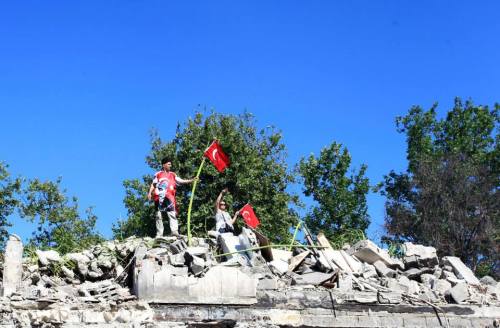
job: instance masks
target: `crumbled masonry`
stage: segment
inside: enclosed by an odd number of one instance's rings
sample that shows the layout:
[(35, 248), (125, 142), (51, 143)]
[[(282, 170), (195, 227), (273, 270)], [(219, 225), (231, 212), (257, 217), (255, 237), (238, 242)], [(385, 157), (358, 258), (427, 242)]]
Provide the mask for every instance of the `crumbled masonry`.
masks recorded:
[(0, 327), (241, 327), (500, 327), (500, 284), (489, 276), (478, 280), (459, 258), (448, 256), (438, 260), (435, 248), (405, 243), (405, 257), (396, 260), (369, 240), (364, 240), (342, 250), (334, 250), (322, 233), (317, 236), (314, 247), (296, 245), (288, 248), (256, 249), (263, 246), (262, 238), (249, 229), (244, 228), (239, 237), (230, 233), (208, 238), (193, 238), (190, 247), (185, 237), (139, 238), (131, 237), (122, 241), (108, 241), (80, 252), (61, 255), (54, 251), (37, 250), (31, 257), (22, 258), (23, 246), (18, 236), (10, 236), (5, 250), (0, 293)]

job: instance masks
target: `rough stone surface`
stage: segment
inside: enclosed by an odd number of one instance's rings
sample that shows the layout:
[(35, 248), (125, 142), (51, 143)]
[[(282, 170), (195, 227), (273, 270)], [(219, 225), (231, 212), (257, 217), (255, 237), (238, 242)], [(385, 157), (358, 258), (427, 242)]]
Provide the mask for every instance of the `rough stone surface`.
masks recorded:
[(403, 246), (405, 255), (403, 259), (404, 265), (405, 263), (405, 268), (420, 267), (431, 267), (436, 265), (439, 263), (436, 250), (434, 247), (428, 247), (421, 245), (417, 245), (410, 242), (406, 242)]
[(377, 261), (381, 260), (385, 264), (390, 267), (398, 267), (402, 269), (403, 267), (402, 263), (399, 261), (390, 257), (387, 251), (381, 249), (377, 246), (370, 240), (363, 240), (358, 242), (354, 245), (348, 250), (348, 254), (353, 255), (360, 260), (366, 263), (372, 264)]
[(443, 258), (443, 263), (447, 264), (453, 267), (453, 270), (456, 275), (458, 279), (464, 279), (467, 283), (472, 284), (479, 285), (480, 281), (476, 278), (473, 272), (457, 257), (448, 256)]
[(468, 299), (470, 295), (467, 286), (467, 284), (463, 283), (461, 283), (456, 285), (452, 288), (449, 291), (450, 296), (453, 300), (455, 302), (459, 304), (463, 302), (467, 299)]
[(17, 235), (10, 235), (6, 245), (4, 257), (3, 272), (3, 291), (2, 296), (9, 296), (13, 293), (17, 291), (21, 285), (21, 280), (23, 272), (22, 261), (23, 245), (20, 239)]
[(452, 287), (451, 283), (446, 280), (442, 279), (440, 279), (435, 281), (432, 288), (442, 295), (445, 295)]
[(485, 276), (480, 279), (480, 283), (484, 285), (495, 286), (497, 285), (497, 282), (492, 277), (488, 276)]
[(397, 274), (397, 272), (387, 267), (382, 261), (379, 260), (373, 263), (373, 265), (377, 272), (380, 277), (386, 277), (395, 278)]
[[(492, 318), (498, 318), (500, 284), (487, 279), (481, 285), (471, 284), (464, 279), (457, 279), (450, 261), (435, 265), (410, 268), (402, 273), (398, 264), (391, 270), (384, 261), (378, 260), (372, 265), (344, 252), (328, 248), (333, 252), (295, 250), (293, 259), (291, 252), (271, 249), (268, 253), (275, 253), (275, 264), (281, 262), (279, 271), (269, 257), (264, 258), (259, 251), (245, 251), (238, 255), (224, 257), (216, 255), (215, 248), (222, 247), (221, 240), (192, 237), (191, 247), (186, 247), (187, 237), (177, 238), (129, 238), (123, 241), (107, 241), (80, 252), (64, 255), (59, 263), (49, 260), (43, 251), (37, 263), (24, 259), (20, 289), (0, 299), (0, 327), (7, 325), (23, 327), (63, 327), (92, 325), (96, 327), (212, 327), (323, 327), (348, 326), (371, 327), (440, 326), (445, 323), (438, 319), (430, 303), (444, 310), (450, 324), (477, 326), (493, 325)], [(234, 249), (256, 245), (248, 231), (245, 238), (227, 238), (236, 242)], [(328, 261), (339, 270), (333, 270)]]

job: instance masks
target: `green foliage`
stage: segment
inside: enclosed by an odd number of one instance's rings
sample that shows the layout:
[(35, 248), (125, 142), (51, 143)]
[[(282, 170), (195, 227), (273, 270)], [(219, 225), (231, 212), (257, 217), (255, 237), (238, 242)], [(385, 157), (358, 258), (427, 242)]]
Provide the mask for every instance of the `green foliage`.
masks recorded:
[(436, 118), (436, 105), (426, 112), (417, 106), (412, 108), (406, 116), (396, 118), (398, 131), (405, 134), (407, 139), (408, 170), (402, 173), (390, 172), (378, 187), (382, 195), (386, 196), (386, 218), (385, 225), (389, 234), (389, 239), (403, 241), (407, 240), (436, 247), (440, 255), (453, 255), (458, 256), (473, 269), (490, 267), (489, 274), (498, 277), (500, 273), (499, 253), (500, 221), (500, 196), (499, 192), (500, 178), (500, 147), (498, 130), (500, 122), (500, 106), (496, 105), (492, 110), (485, 106), (475, 106), (470, 100), (463, 104), (460, 99), (456, 99), (453, 109), (448, 112), (446, 118), (440, 120)]
[[(275, 241), (286, 241), (290, 239), (289, 230), (297, 221), (297, 215), (289, 209), (289, 205), (298, 204), (298, 198), (285, 190), (288, 184), (294, 181), (293, 176), (288, 171), (285, 160), (287, 151), (281, 140), (281, 133), (270, 127), (259, 131), (252, 115), (248, 113), (236, 116), (213, 113), (206, 116), (197, 112), (193, 118), (189, 118), (184, 124), (178, 124), (176, 135), (172, 140), (164, 142), (156, 131), (151, 132), (151, 151), (145, 159), (153, 171), (141, 179), (128, 180), (124, 182), (126, 193), (124, 202), (128, 212), (128, 219), (113, 226), (115, 238), (123, 238), (133, 235), (141, 236), (154, 235), (154, 213), (153, 204), (148, 203), (146, 196), (154, 172), (161, 169), (160, 160), (167, 155), (173, 162), (172, 170), (185, 179), (194, 177), (203, 157), (203, 152), (212, 140), (216, 137), (230, 158), (232, 164), (223, 173), (219, 173), (208, 160), (203, 168), (195, 194), (191, 219), (192, 232), (194, 236), (204, 236), (207, 229), (211, 229), (215, 226), (214, 213), (214, 203), (219, 192), (227, 186), (231, 194), (226, 199), (232, 213), (240, 209), (246, 202), (250, 202), (261, 221), (261, 231)], [(182, 185), (177, 188), (177, 200), (179, 211), (180, 232), (186, 234), (186, 221), (191, 185)]]
[(302, 158), (298, 166), (298, 170), (304, 182), (304, 194), (312, 197), (317, 204), (307, 213), (305, 221), (313, 233), (323, 232), (332, 244), (339, 244), (354, 243), (359, 240), (360, 235), (364, 235), (370, 221), (367, 211), (366, 195), (369, 191), (369, 182), (365, 175), (367, 166), (363, 164), (357, 173), (351, 168), (351, 157), (347, 149), (334, 142), (330, 146), (323, 149), (317, 159), (313, 154), (306, 158)]
[(19, 201), (18, 202), (17, 194), (20, 190), (21, 185), (21, 181), (19, 178), (15, 179), (11, 178), (8, 172), (8, 166), (4, 163), (0, 161), (0, 250), (3, 250), (5, 246), (5, 243), (8, 237), (8, 233), (7, 228), (13, 225), (7, 220), (8, 216), (12, 214), (15, 209), (18, 205)]
[(405, 251), (403, 246), (403, 242), (400, 240), (393, 239), (385, 237), (383, 237), (381, 241), (383, 245), (384, 244), (387, 245), (387, 249), (390, 256), (392, 257), (399, 258), (403, 258), (405, 254)]
[(343, 246), (347, 244), (352, 245), (361, 240), (365, 240), (366, 238), (364, 231), (360, 229), (344, 229), (344, 230), (336, 234), (334, 238), (330, 241), (331, 246), (335, 249), (339, 249), (339, 250), (343, 248)]
[(94, 229), (97, 217), (92, 213), (92, 208), (86, 209), (86, 218), (81, 217), (78, 210), (78, 205), (76, 197), (69, 198), (65, 195), (66, 190), (60, 191), (61, 178), (54, 182), (51, 181), (43, 182), (37, 179), (30, 181), (23, 192), (24, 198), (20, 208), (21, 216), (26, 218), (32, 222), (37, 222), (37, 228), (32, 238), (29, 243), (41, 249), (54, 248), (59, 252), (63, 254), (76, 250), (83, 249), (93, 244), (102, 240), (102, 237), (94, 231)]

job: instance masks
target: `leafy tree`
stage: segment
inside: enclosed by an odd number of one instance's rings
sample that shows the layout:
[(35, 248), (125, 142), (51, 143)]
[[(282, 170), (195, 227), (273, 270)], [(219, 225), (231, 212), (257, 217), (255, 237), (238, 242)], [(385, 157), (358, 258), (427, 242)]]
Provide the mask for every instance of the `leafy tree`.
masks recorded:
[(428, 112), (417, 106), (413, 107), (406, 116), (396, 118), (398, 132), (406, 134), (407, 146), (408, 170), (402, 173), (390, 172), (379, 186), (380, 192), (387, 197), (385, 224), (388, 234), (385, 239), (394, 242), (410, 241), (435, 246), (441, 255), (453, 255), (458, 256), (473, 269), (484, 274), (499, 275), (499, 261), (500, 215), (499, 182), (500, 174), (500, 147), (498, 131), (500, 120), (500, 106), (496, 105), (492, 110), (485, 106), (475, 106), (470, 100), (464, 103), (457, 97), (454, 107), (443, 120), (436, 119), (436, 104)]
[(7, 220), (8, 216), (12, 214), (15, 209), (18, 205), (18, 200), (16, 196), (20, 189), (21, 184), (21, 180), (19, 178), (15, 179), (11, 178), (8, 172), (8, 166), (4, 163), (0, 161), (0, 250), (4, 250), (5, 243), (8, 237), (8, 233), (7, 228), (13, 225)]
[(334, 142), (328, 147), (323, 148), (318, 158), (311, 154), (308, 158), (302, 158), (298, 166), (298, 170), (304, 182), (304, 194), (313, 198), (317, 205), (313, 206), (306, 216), (306, 223), (313, 233), (323, 231), (326, 237), (334, 243), (338, 240), (349, 242), (354, 242), (363, 237), (365, 231), (369, 225), (370, 219), (367, 210), (366, 196), (369, 190), (369, 182), (365, 175), (367, 166), (363, 164), (357, 173), (351, 168), (351, 157), (347, 149), (340, 144)]
[[(255, 118), (248, 112), (237, 116), (212, 113), (206, 116), (199, 112), (182, 124), (178, 124), (176, 135), (172, 140), (164, 142), (154, 130), (151, 135), (151, 151), (145, 160), (154, 172), (161, 169), (160, 161), (165, 155), (173, 160), (172, 170), (185, 179), (195, 176), (202, 159), (204, 150), (214, 138), (218, 138), (221, 145), (230, 158), (231, 164), (223, 173), (219, 173), (208, 161), (202, 171), (193, 202), (191, 225), (193, 235), (201, 236), (214, 227), (214, 203), (219, 192), (227, 186), (231, 194), (226, 199), (233, 212), (240, 209), (245, 203), (250, 202), (261, 221), (260, 230), (270, 238), (276, 241), (290, 240), (289, 230), (297, 221), (297, 216), (288, 206), (298, 204), (298, 198), (287, 191), (287, 185), (295, 180), (285, 164), (286, 150), (281, 140), (281, 133), (272, 127), (268, 127), (259, 131), (256, 127)], [(128, 212), (128, 219), (113, 226), (115, 237), (154, 235), (154, 205), (148, 202), (146, 197), (153, 171), (141, 179), (128, 180), (124, 182), (126, 193), (124, 202)], [(177, 188), (177, 201), (179, 209), (180, 232), (186, 234), (186, 218), (191, 189), (190, 185)]]
[(32, 222), (37, 222), (37, 228), (33, 235), (30, 243), (39, 248), (55, 248), (61, 253), (65, 253), (84, 248), (96, 243), (102, 241), (102, 237), (94, 230), (97, 217), (93, 214), (91, 206), (86, 211), (86, 218), (82, 218), (79, 213), (77, 198), (73, 196), (70, 200), (65, 194), (66, 190), (60, 190), (61, 178), (57, 178), (56, 182), (49, 181), (43, 182), (37, 179), (31, 180), (23, 192), (24, 198), (20, 208), (21, 216), (27, 218)]

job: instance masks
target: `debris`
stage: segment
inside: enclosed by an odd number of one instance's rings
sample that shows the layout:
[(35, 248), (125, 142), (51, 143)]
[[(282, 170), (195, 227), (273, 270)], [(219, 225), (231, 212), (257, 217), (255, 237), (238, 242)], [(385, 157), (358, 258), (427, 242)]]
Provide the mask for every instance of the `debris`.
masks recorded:
[(21, 284), (22, 274), (23, 273), (22, 262), (23, 247), (22, 243), (20, 239), (17, 235), (11, 235), (8, 240), (6, 246), (4, 258), (3, 269), (3, 291), (2, 296), (9, 296), (18, 290)]
[(481, 284), (480, 283), (480, 282), (475, 276), (471, 270), (457, 257), (449, 256), (445, 257), (443, 257), (443, 263), (452, 266), (454, 272), (459, 279), (464, 279), (467, 283), (477, 285)]
[(403, 243), (404, 255), (403, 261), (406, 269), (414, 267), (420, 268), (423, 267), (433, 267), (439, 263), (435, 247), (428, 247), (421, 245), (416, 245), (410, 242)]
[(358, 242), (354, 245), (348, 250), (348, 254), (353, 255), (361, 261), (366, 263), (371, 264), (379, 260), (389, 267), (392, 268), (399, 267), (397, 268), (403, 269), (403, 265), (401, 261), (390, 257), (386, 251), (381, 249), (377, 246), (370, 240), (363, 240)]

